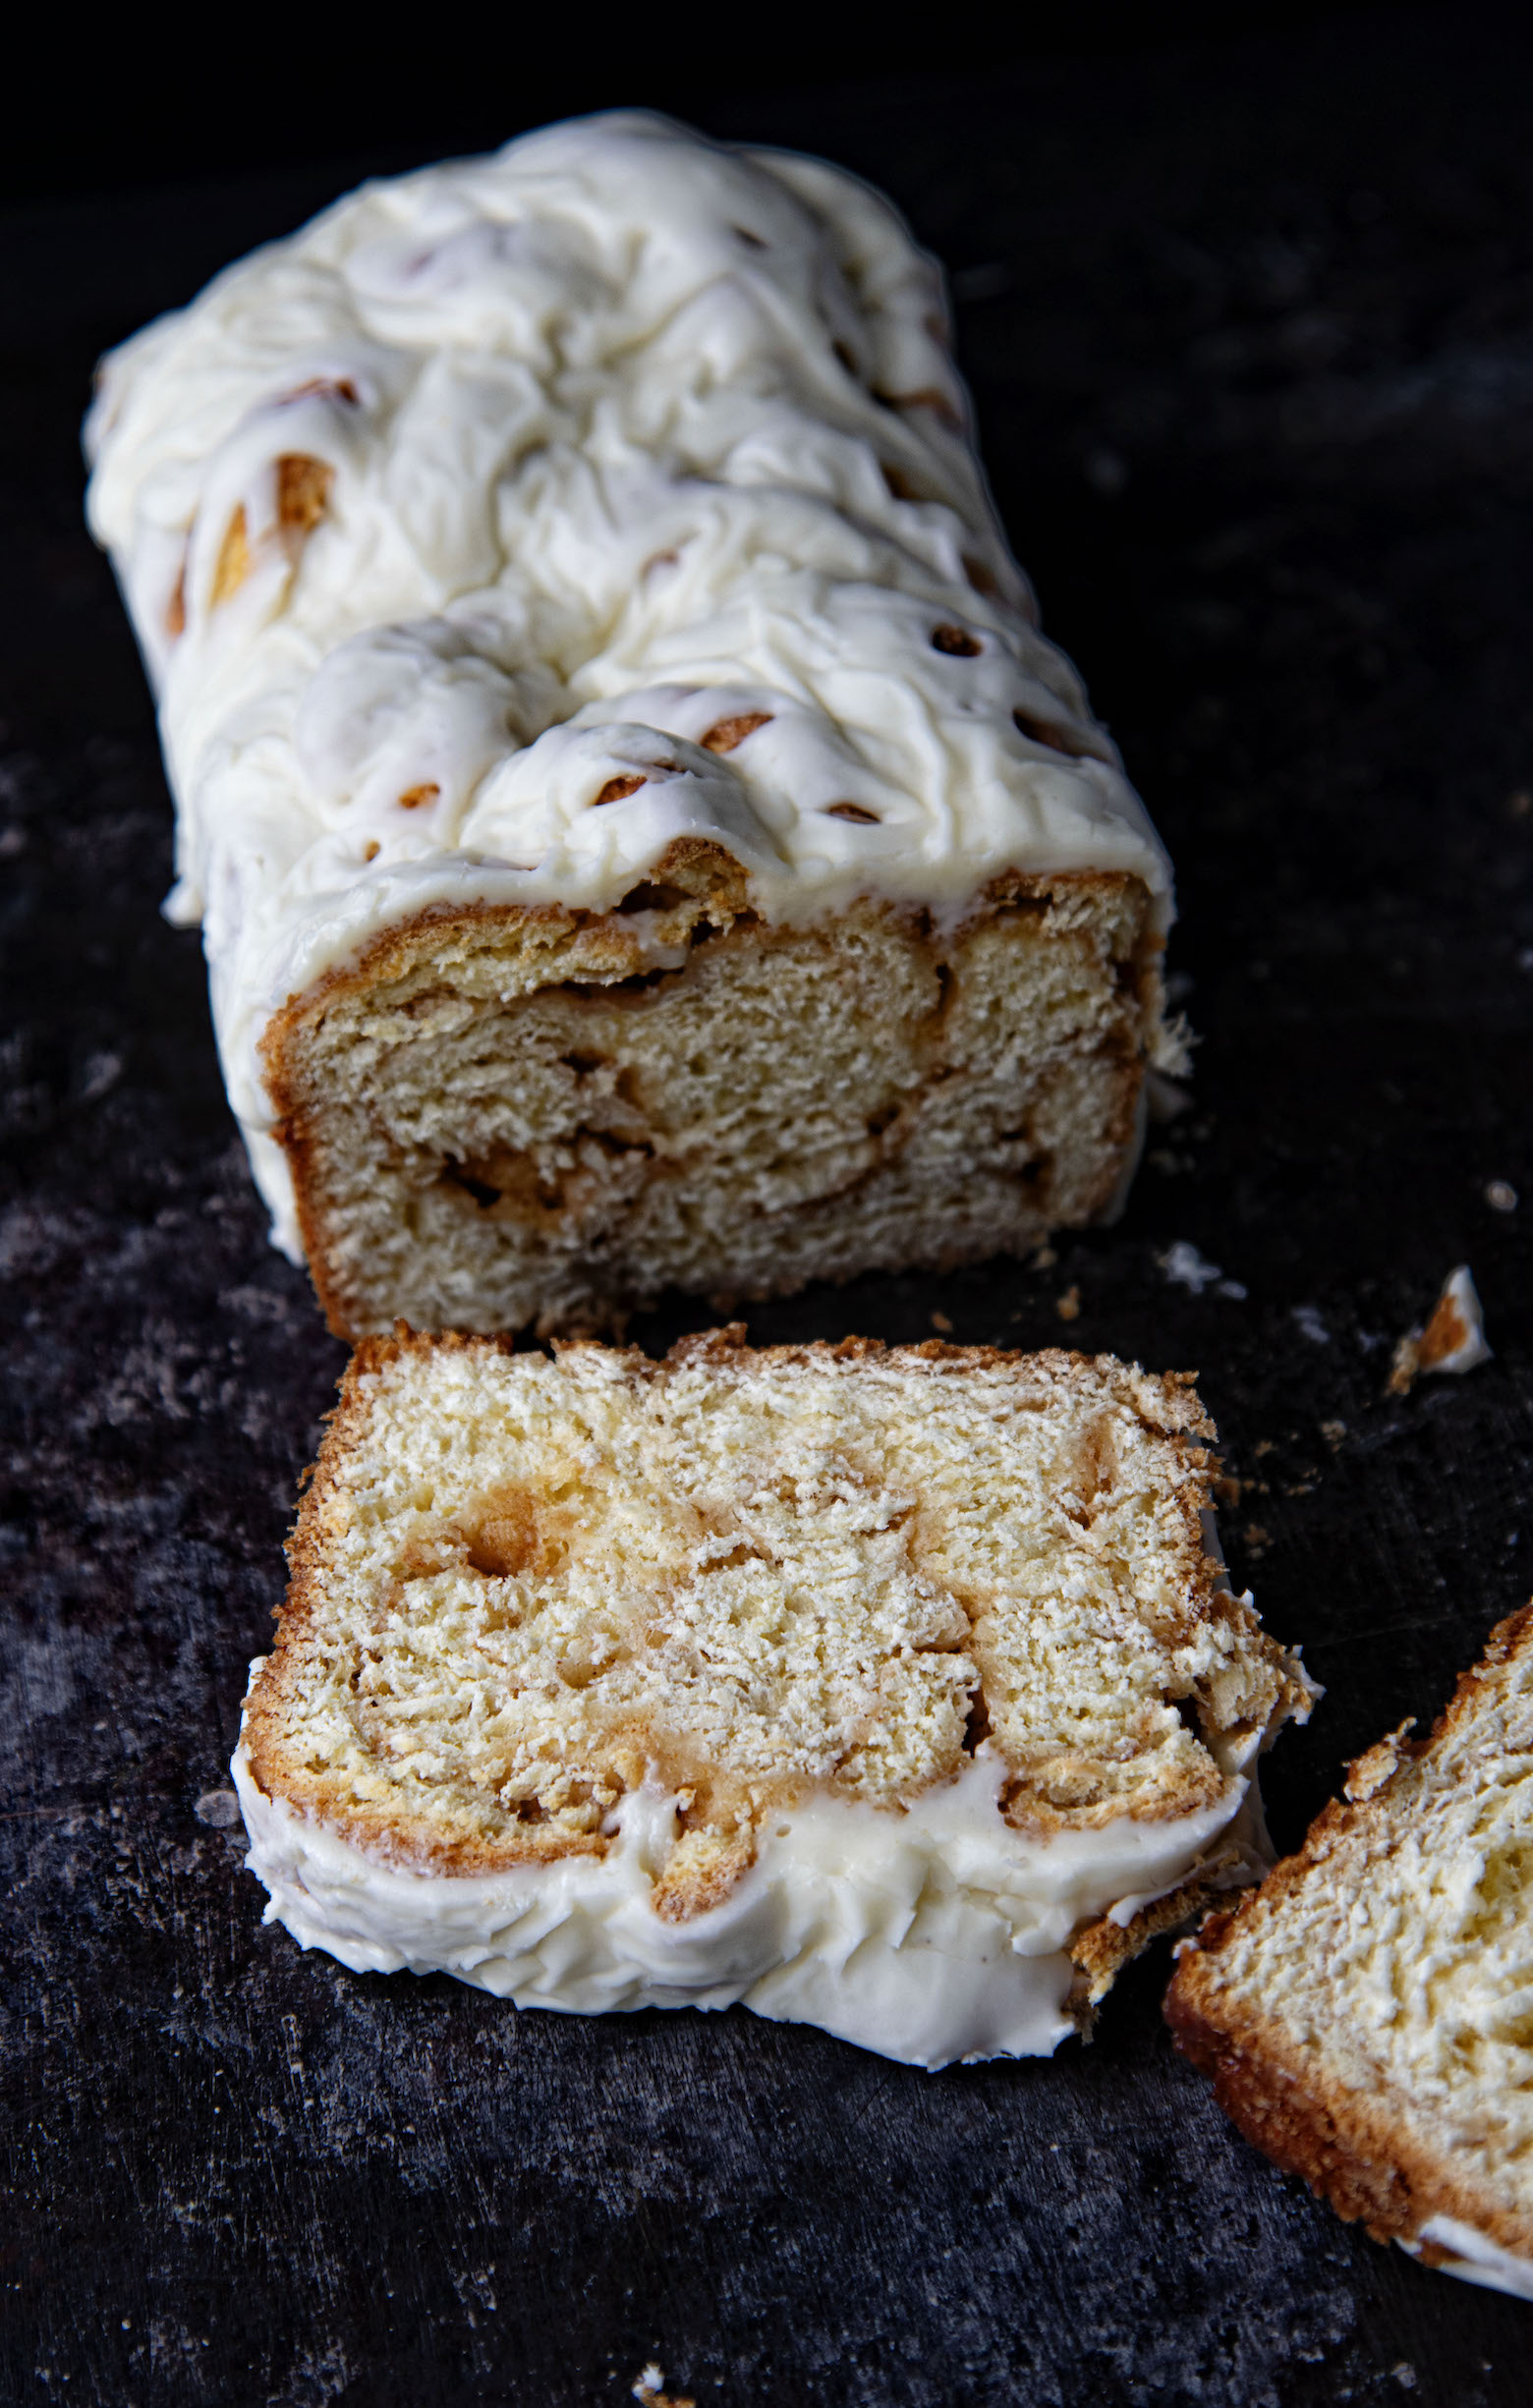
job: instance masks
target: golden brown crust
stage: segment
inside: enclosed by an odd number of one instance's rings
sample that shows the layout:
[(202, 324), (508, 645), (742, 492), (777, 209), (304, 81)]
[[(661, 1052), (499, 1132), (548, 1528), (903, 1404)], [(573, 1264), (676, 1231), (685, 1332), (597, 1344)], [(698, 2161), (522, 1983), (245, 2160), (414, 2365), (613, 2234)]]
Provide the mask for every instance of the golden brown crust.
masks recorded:
[(248, 538), (248, 525), (245, 505), (237, 505), (227, 525), (214, 567), (210, 596), (211, 606), (215, 608), (232, 596), (244, 583), (251, 566), (252, 556)]
[[(550, 902), (538, 904), (436, 904), (378, 931), (354, 954), (289, 1000), (266, 1026), (259, 1048), (277, 1110), (284, 1108), (275, 1087), (288, 1062), (290, 1035), (300, 1024), (317, 1019), (332, 1000), (404, 979), (457, 937), (470, 941), (488, 929), (514, 928), (550, 954), (551, 980), (583, 977), (622, 979), (645, 970), (649, 958), (631, 917), (619, 906), (607, 913)], [(678, 925), (685, 928), (704, 916), (718, 927), (750, 913), (747, 875), (735, 858), (708, 840), (680, 837), (648, 871), (644, 885), (675, 884), (687, 900), (675, 906)], [(572, 965), (562, 958), (572, 941), (579, 948)]]
[[(1249, 2141), (1285, 2170), (1299, 2175), (1346, 2220), (1361, 2220), (1375, 2240), (1415, 2240), (1434, 2215), (1447, 2215), (1473, 2226), (1512, 2253), (1533, 2258), (1533, 2228), (1475, 2183), (1462, 2158), (1451, 2161), (1414, 2136), (1408, 2105), (1382, 2086), (1367, 2096), (1329, 2079), (1319, 2050), (1298, 2047), (1284, 2028), (1220, 1981), (1220, 1959), (1248, 1925), (1271, 1917), (1286, 1896), (1334, 1854), (1378, 1825), (1393, 1784), (1475, 1713), (1484, 1688), (1514, 1653), (1533, 1642), (1532, 1602), (1493, 1629), (1480, 1662), (1459, 1676), (1452, 1699), (1424, 1742), (1407, 1742), (1402, 1729), (1368, 1750), (1349, 1768), (1349, 1802), (1333, 1801), (1315, 1820), (1300, 1849), (1232, 1909), (1212, 1915), (1181, 1950), (1164, 2008), (1179, 2049), (1213, 2080), (1219, 2102)], [(1435, 2264), (1446, 2254), (1427, 2244), (1421, 2254)]]
[[(1471, 2226), (1513, 2254), (1533, 2257), (1533, 2230), (1443, 2155), (1413, 2137), (1405, 2104), (1385, 2089), (1366, 2097), (1327, 2080), (1311, 2055), (1294, 2047), (1281, 2028), (1254, 2014), (1237, 2017), (1198, 1980), (1199, 1952), (1219, 1945), (1234, 1916), (1213, 1915), (1195, 1940), (1188, 1941), (1168, 1993), (1165, 2011), (1179, 2049), (1213, 2081), (1217, 2100), (1247, 2139), (1287, 2172), (1299, 2175), (1346, 2220), (1361, 2221), (1376, 2242), (1417, 2241), (1421, 2230), (1435, 2215), (1446, 2215)], [(1445, 2253), (1428, 2242), (1420, 2250), (1430, 2263), (1440, 2263)]]
[[(653, 997), (688, 978), (685, 965), (656, 980), (651, 969), (655, 936), (670, 950), (761, 931), (746, 873), (735, 858), (710, 840), (679, 838), (614, 911), (598, 912), (559, 904), (434, 906), (381, 932), (272, 1015), (259, 1042), (264, 1077), (293, 1182), (299, 1229), (316, 1290), (333, 1332), (349, 1339), (361, 1333), (337, 1249), (330, 1239), (322, 1167), (324, 1132), (305, 1092), (300, 1060), (304, 1038), (337, 1002), (417, 976), (426, 965), (449, 967), (454, 947), (476, 949), (513, 937), (534, 970), (525, 992), (573, 983), (612, 988), (642, 978)], [(1131, 893), (1139, 906), (1132, 957), (1118, 967), (1125, 1024), (1099, 1047), (1111, 1073), (1104, 1110), (1102, 1175), (1074, 1217), (1091, 1220), (1111, 1208), (1136, 1138), (1147, 1034), (1159, 1018), (1162, 939), (1155, 927), (1148, 888), (1130, 873), (1106, 871), (1005, 872), (991, 880), (957, 929), (942, 937), (920, 906), (889, 903), (876, 907), (917, 929), (934, 956), (943, 964), (954, 939), (983, 923), (1099, 906)], [(572, 1324), (597, 1331), (619, 1327), (628, 1300), (615, 1296), (608, 1307), (594, 1307)], [(804, 1284), (802, 1274), (789, 1274), (772, 1289), (713, 1287), (715, 1308), (727, 1311), (740, 1300)], [(907, 1107), (881, 1132), (879, 1160), (897, 1154), (914, 1123)], [(961, 1235), (939, 1254), (933, 1267), (953, 1268), (990, 1244)], [(648, 937), (635, 924), (634, 912), (654, 914)], [(538, 1327), (540, 1336), (573, 1323), (557, 1316)], [(819, 1210), (828, 1199), (819, 1193), (805, 1208)], [(873, 1174), (867, 1166), (854, 1173), (853, 1187)]]
[(1198, 1876), (1141, 1909), (1128, 1923), (1119, 1925), (1106, 1915), (1082, 1929), (1069, 1940), (1067, 1952), (1080, 1975), (1087, 2004), (1094, 2006), (1106, 1995), (1121, 1967), (1139, 1954), (1155, 1938), (1181, 1926), (1220, 1893), (1220, 1884)]
[(308, 454), (284, 453), (275, 460), (278, 527), (301, 535), (311, 532), (325, 513), (334, 474), (330, 465)]
[[(291, 551), (301, 543), (325, 515), (335, 473), (329, 464), (309, 455), (285, 452), (275, 462), (277, 531)], [(217, 608), (241, 588), (250, 574), (256, 555), (251, 541), (246, 507), (239, 502), (228, 520), (214, 566), (210, 591), (210, 607)], [(185, 568), (184, 564), (166, 621), (169, 634), (179, 636), (185, 629)], [(320, 379), (300, 390), (326, 390)]]
[[(1347, 2220), (1361, 2220), (1377, 2241), (1413, 2236), (1433, 2210), (1419, 2198), (1403, 2166), (1388, 2118), (1376, 2119), (1353, 2099), (1317, 2085), (1274, 2032), (1255, 2021), (1239, 2033), (1230, 2031), (1208, 2006), (1188, 1966), (1197, 1958), (1184, 1958), (1168, 1991), (1165, 2011), (1179, 2049), (1213, 2081), (1218, 2101), (1248, 2140), (1287, 2172), (1299, 2174)], [(1203, 1948), (1232, 1918), (1215, 1915), (1189, 1950)], [(1378, 2120), (1385, 2124), (1382, 2133), (1368, 2128)]]

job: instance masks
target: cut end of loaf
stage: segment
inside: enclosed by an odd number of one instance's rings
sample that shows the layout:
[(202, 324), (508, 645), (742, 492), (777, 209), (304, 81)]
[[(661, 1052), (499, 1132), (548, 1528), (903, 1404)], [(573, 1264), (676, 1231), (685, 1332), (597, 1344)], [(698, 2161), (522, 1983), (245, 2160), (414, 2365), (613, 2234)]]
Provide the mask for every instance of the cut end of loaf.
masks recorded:
[(1500, 1625), (1427, 1741), (1410, 1743), (1402, 1726), (1350, 1767), (1346, 1801), (1326, 1808), (1300, 1849), (1232, 1911), (1213, 1915), (1181, 1951), (1165, 2008), (1179, 2046), (1213, 2081), (1219, 2101), (1252, 2143), (1381, 2241), (1397, 2240), (1429, 2263), (1533, 2296), (1533, 2004), (1526, 1978), (1533, 1931), (1533, 1604)]
[(869, 899), (805, 925), (771, 925), (753, 910), (745, 872), (714, 844), (678, 843), (612, 912), (542, 906), (431, 911), (384, 935), (275, 1017), (261, 1048), (307, 1254), (333, 1327), (350, 1338), (393, 1327), (601, 1332), (668, 1288), (740, 1301), (882, 1267), (942, 1266), (1033, 1246), (1053, 1228), (1102, 1217), (1119, 1199), (1137, 1157), (1145, 1065), (1163, 1036), (1160, 928), (1150, 891), (1133, 875), (1092, 872), (999, 878), (949, 924), (926, 910)]

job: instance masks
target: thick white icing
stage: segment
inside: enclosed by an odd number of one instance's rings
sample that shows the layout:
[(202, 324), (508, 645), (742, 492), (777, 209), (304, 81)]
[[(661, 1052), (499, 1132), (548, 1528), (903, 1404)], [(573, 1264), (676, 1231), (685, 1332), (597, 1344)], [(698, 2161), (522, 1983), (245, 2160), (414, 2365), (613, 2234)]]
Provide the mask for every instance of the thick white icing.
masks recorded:
[[(158, 695), (179, 827), (174, 918), (202, 922), (226, 1081), (286, 1243), (292, 1204), (256, 1046), (272, 1012), (378, 930), (433, 903), (561, 901), (608, 909), (680, 833), (715, 838), (743, 862), (766, 918), (802, 919), (871, 891), (957, 910), (999, 868), (1119, 868), (1143, 875), (1169, 917), (1166, 858), (1066, 659), (1041, 637), (965, 434), (938, 273), (886, 203), (855, 179), (798, 156), (716, 147), (658, 117), (622, 113), (548, 129), (488, 156), (364, 188), (291, 239), (259, 252), (107, 358), (87, 428), (90, 526), (112, 554)], [(323, 514), (308, 532), (279, 523), (281, 459), (322, 462), (331, 476)], [(243, 510), (249, 574), (215, 602), (217, 565), (235, 513)], [(727, 754), (700, 747), (720, 718), (763, 713), (768, 720)], [(604, 784), (637, 773), (637, 792), (597, 807)], [(977, 650), (935, 648), (939, 626)]]
[(769, 1820), (760, 1836), (757, 1860), (722, 1905), (676, 1925), (652, 1908), (652, 1880), (675, 1837), (677, 1799), (656, 1787), (629, 1795), (606, 1855), (483, 1876), (445, 1876), (383, 1863), (256, 1786), (242, 1743), (231, 1767), (251, 1843), (248, 1864), (270, 1893), (265, 1920), (280, 1922), (304, 1948), (320, 1946), (355, 1971), (444, 1971), (522, 2005), (585, 2013), (653, 2007), (745, 2005), (770, 2019), (809, 2022), (884, 2056), (934, 2069), (958, 2059), (1049, 2054), (1075, 2026), (1064, 2005), (1075, 1974), (1064, 1944), (1079, 1926), (1106, 1913), (1121, 1923), (1204, 1865), (1221, 1887), (1261, 1877), (1271, 1860), (1253, 1841), (1254, 1783), (1234, 1772), (1215, 1806), (1164, 1823), (1118, 1818), (1102, 1827), (1031, 1841), (1005, 1824), (997, 1802), (1004, 1766), (981, 1754), (960, 1776), (896, 1814), (822, 1794)]
[(1533, 2262), (1511, 2255), (1478, 2229), (1445, 2214), (1431, 2216), (1414, 2240), (1399, 2244), (1412, 2256), (1419, 2255), (1423, 2243), (1436, 2245), (1449, 2254), (1438, 2264), (1438, 2269), (1468, 2281), (1533, 2301)]

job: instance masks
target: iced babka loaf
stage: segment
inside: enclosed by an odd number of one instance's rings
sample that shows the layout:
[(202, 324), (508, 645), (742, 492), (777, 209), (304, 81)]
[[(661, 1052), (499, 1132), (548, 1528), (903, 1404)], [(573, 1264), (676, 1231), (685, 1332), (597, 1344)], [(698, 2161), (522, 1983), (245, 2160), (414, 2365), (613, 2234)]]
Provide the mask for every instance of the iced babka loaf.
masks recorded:
[(728, 1331), (682, 1343), (664, 1363), (584, 1342), (545, 1358), (487, 1340), (401, 1334), (360, 1347), (298, 1520), (274, 1654), (254, 1665), (235, 1775), (270, 1918), (358, 1970), (444, 1970), (521, 2003), (573, 2010), (743, 2002), (915, 2063), (1048, 2051), (1088, 2018), (1121, 1961), (1202, 1900), (1266, 1869), (1253, 1760), (1286, 1717), (1308, 1713), (1312, 1685), (1230, 1590), (1206, 1540), (1211, 1430), (1185, 1378), (1156, 1378), (1112, 1359), (859, 1343), (753, 1352)]
[(1533, 1604), (1500, 1625), (1426, 1744), (1393, 1734), (1352, 1766), (1344, 1804), (1327, 1807), (1299, 1851), (1232, 1914), (1216, 1915), (1184, 1949), (1166, 2006), (1181, 2048), (1214, 2078), (1219, 2100), (1249, 2139), (1374, 2234), (1468, 2279), (1533, 2299)]
[(1177, 1052), (1163, 1024), (1159, 967), (1170, 907), (1166, 859), (1068, 661), (1040, 636), (969, 442), (937, 269), (874, 192), (810, 159), (715, 146), (656, 117), (623, 114), (550, 129), (479, 159), (366, 188), (111, 355), (87, 427), (91, 528), (112, 553), (155, 686), (180, 827), (174, 917), (202, 924), (227, 1084), (282, 1243), (307, 1255), (334, 1326), (596, 1327), (666, 1285), (744, 1297), (867, 1267), (971, 1259), (1107, 1212), (1133, 1168), (1146, 1061)]

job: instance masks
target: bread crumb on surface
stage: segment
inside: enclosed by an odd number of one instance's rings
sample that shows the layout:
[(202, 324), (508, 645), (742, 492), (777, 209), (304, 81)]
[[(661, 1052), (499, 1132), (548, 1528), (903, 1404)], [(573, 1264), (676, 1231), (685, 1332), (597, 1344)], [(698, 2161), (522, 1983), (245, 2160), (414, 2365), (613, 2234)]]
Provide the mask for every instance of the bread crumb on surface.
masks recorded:
[(1055, 1300), (1055, 1310), (1059, 1318), (1066, 1321), (1071, 1321), (1078, 1317), (1081, 1310), (1080, 1287), (1073, 1285)]
[(1408, 1393), (1418, 1375), (1433, 1372), (1463, 1374), (1491, 1358), (1492, 1352), (1485, 1337), (1482, 1308), (1468, 1265), (1459, 1265), (1448, 1275), (1433, 1313), (1425, 1326), (1406, 1333), (1395, 1345), (1386, 1393), (1399, 1397)]
[(652, 2362), (643, 2369), (630, 2387), (632, 2394), (641, 2404), (641, 2408), (695, 2408), (695, 2401), (690, 2395), (668, 2394), (664, 2388), (665, 2379), (663, 2371), (657, 2364)]
[(1175, 1241), (1156, 1259), (1168, 1283), (1184, 1286), (1195, 1296), (1201, 1295), (1205, 1288), (1221, 1280), (1222, 1276), (1221, 1268), (1203, 1257), (1197, 1247), (1186, 1241)]

